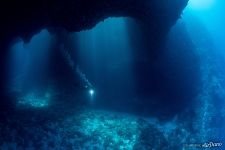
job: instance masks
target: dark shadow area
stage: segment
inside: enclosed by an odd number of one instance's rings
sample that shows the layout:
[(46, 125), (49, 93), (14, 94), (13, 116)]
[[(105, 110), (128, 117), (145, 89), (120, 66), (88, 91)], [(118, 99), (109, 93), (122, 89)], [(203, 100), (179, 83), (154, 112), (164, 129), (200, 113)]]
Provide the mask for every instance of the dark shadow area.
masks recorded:
[(199, 56), (195, 51), (196, 49), (190, 38), (185, 26), (185, 25), (182, 21), (178, 21), (176, 25), (173, 27), (168, 35), (161, 44), (159, 48), (155, 47), (149, 39), (148, 30), (146, 32), (146, 28), (137, 29), (137, 25), (130, 26), (130, 33), (133, 33), (131, 37), (132, 42), (132, 47), (134, 47), (134, 52), (136, 57), (134, 63), (134, 71), (136, 83), (136, 101), (130, 103), (134, 104), (132, 108), (138, 113), (145, 115), (154, 115), (160, 118), (164, 119), (169, 118), (184, 111), (192, 102), (197, 95), (201, 88), (201, 83), (200, 60)]

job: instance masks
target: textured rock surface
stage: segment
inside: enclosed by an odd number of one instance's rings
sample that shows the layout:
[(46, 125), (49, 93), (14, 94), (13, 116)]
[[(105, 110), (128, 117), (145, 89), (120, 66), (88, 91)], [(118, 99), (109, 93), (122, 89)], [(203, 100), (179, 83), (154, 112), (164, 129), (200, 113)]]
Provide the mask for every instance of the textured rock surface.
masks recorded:
[(136, 149), (138, 150), (143, 149), (158, 149), (163, 150), (172, 148), (170, 144), (162, 132), (158, 129), (156, 125), (150, 123), (140, 118), (126, 114), (117, 113), (101, 111), (84, 110), (73, 114), (67, 117), (58, 116), (58, 118), (53, 120), (47, 117), (41, 117), (37, 114), (30, 117), (23, 113), (18, 112), (14, 117), (21, 119), (19, 120), (8, 118), (5, 124), (0, 124), (0, 149), (38, 149), (78, 149), (107, 149), (111, 150), (116, 149), (127, 150)]

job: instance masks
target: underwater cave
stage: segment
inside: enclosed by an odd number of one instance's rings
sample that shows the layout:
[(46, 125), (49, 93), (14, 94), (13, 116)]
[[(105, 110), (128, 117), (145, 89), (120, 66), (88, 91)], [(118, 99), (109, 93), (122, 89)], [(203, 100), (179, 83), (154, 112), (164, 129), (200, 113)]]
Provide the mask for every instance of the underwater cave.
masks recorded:
[[(175, 0), (171, 2), (160, 0), (126, 0), (122, 1), (116, 0), (78, 1), (80, 0), (32, 1), (23, 0), (3, 3), (0, 7), (2, 18), (0, 41), (1, 56), (0, 97), (0, 149), (4, 150), (13, 149), (44, 149), (69, 149), (73, 150), (90, 149), (135, 150), (166, 149), (206, 148), (210, 147), (223, 148), (223, 143), (225, 136), (221, 134), (225, 124), (225, 108), (223, 107), (225, 95), (224, 54), (222, 50), (225, 46), (222, 42), (224, 30), (222, 27), (224, 22), (213, 17), (209, 14), (220, 16), (224, 3), (220, 2), (191, 0)], [(214, 27), (220, 27), (221, 31), (217, 31)]]

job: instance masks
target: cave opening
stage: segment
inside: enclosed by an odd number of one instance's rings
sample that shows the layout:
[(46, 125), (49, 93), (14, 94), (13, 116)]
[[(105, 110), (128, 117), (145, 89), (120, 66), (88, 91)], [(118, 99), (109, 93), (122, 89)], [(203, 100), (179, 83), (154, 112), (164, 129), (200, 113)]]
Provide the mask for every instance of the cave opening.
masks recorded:
[(39, 33), (33, 36), (29, 43), (24, 43), (22, 39), (18, 39), (11, 47), (8, 56), (8, 66), (7, 72), (8, 88), (17, 106), (34, 107), (40, 108), (48, 106), (52, 103), (54, 104), (57, 98), (64, 103), (72, 103), (77, 105), (77, 102), (91, 103), (96, 105), (109, 106), (113, 105), (118, 107), (120, 103), (126, 99), (133, 99), (135, 92), (135, 81), (133, 67), (134, 59), (132, 45), (130, 38), (129, 27), (129, 23), (135, 24), (135, 20), (131, 18), (121, 17), (109, 18), (98, 24), (92, 29), (78, 32), (70, 33), (62, 29), (55, 29), (57, 33), (50, 33), (48, 30), (44, 29)]
[[(57, 28), (50, 30), (45, 29), (31, 39), (29, 43), (24, 43), (23, 40), (18, 40), (11, 48), (9, 55), (8, 80), (8, 85), (9, 92), (16, 106), (23, 107), (47, 108), (50, 106), (61, 106), (63, 109), (68, 107), (74, 109), (85, 106), (116, 111), (127, 112), (147, 116), (153, 116), (165, 118), (169, 118), (181, 111), (187, 104), (191, 98), (195, 96), (198, 82), (191, 84), (190, 80), (198, 80), (198, 63), (193, 64), (187, 60), (186, 55), (195, 58), (192, 44), (188, 38), (186, 42), (187, 47), (183, 48), (180, 44), (173, 40), (177, 38), (180, 29), (182, 25), (178, 23), (171, 31), (165, 43), (161, 43), (161, 47), (156, 48), (151, 38), (151, 34), (144, 28), (142, 23), (132, 18), (126, 17), (112, 17), (98, 23), (93, 29), (76, 32), (69, 32), (61, 28)], [(196, 72), (189, 76), (185, 75), (186, 71), (191, 72)], [(192, 68), (187, 67), (192, 64)], [(186, 36), (184, 31), (183, 36)]]

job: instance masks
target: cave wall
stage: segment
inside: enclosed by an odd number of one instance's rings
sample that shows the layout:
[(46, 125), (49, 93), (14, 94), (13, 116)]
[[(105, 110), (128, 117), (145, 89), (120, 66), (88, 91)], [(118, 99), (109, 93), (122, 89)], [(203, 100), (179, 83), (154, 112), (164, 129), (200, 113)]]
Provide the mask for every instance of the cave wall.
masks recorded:
[(170, 28), (181, 15), (182, 11), (187, 4), (187, 0), (175, 0), (171, 2), (164, 0), (122, 0), (97, 0), (93, 1), (89, 0), (32, 0), (34, 1), (27, 0), (15, 1), (17, 0), (0, 1), (0, 15), (1, 19), (0, 30), (0, 49), (1, 53), (0, 58), (1, 74), (0, 78), (1, 100), (1, 105), (5, 98), (4, 96), (5, 78), (5, 64), (7, 60), (7, 55), (8, 49), (11, 44), (17, 37), (21, 37), (26, 42), (28, 42), (34, 34), (40, 32), (42, 28), (46, 28), (51, 32), (55, 32), (59, 28), (63, 28), (69, 31), (79, 31), (92, 28), (99, 22), (109, 17), (133, 17), (149, 31), (145, 34), (151, 35), (151, 39), (154, 39), (152, 43), (156, 45), (160, 43), (161, 39), (165, 37)]

